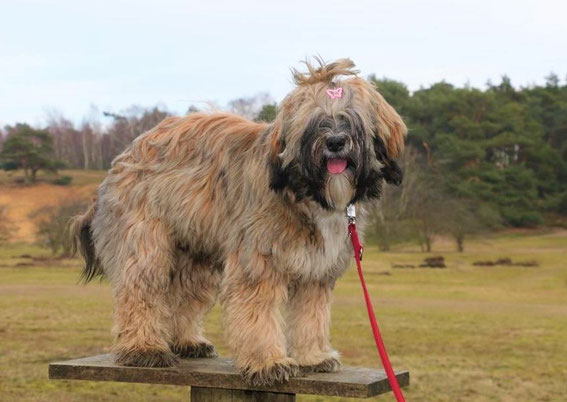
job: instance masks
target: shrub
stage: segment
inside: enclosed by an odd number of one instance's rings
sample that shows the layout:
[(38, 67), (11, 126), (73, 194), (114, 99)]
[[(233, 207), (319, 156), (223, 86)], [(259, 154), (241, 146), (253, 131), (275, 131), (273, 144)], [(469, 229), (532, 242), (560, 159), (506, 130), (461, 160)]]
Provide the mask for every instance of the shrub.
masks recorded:
[(541, 215), (537, 212), (533, 211), (524, 211), (514, 208), (508, 208), (503, 211), (503, 215), (508, 223), (514, 226), (519, 227), (535, 227), (541, 223), (542, 219)]
[(38, 232), (37, 232), (39, 244), (51, 250), (54, 255), (69, 256), (71, 251), (71, 240), (69, 234), (69, 222), (71, 218), (84, 212), (87, 207), (86, 201), (76, 199), (67, 201), (57, 206), (50, 206), (42, 207), (29, 216), (37, 222)]
[(69, 164), (64, 161), (60, 160), (56, 160), (53, 162), (53, 166), (55, 170), (65, 169), (69, 168)]
[(10, 237), (10, 233), (14, 230), (11, 220), (7, 217), (7, 207), (4, 205), (0, 205), (0, 244), (7, 241)]
[(51, 182), (54, 184), (63, 186), (70, 185), (73, 179), (71, 176), (61, 176)]
[(16, 170), (18, 169), (18, 165), (16, 162), (10, 161), (8, 161), (0, 165), (0, 168), (4, 169), (2, 170), (11, 171)]

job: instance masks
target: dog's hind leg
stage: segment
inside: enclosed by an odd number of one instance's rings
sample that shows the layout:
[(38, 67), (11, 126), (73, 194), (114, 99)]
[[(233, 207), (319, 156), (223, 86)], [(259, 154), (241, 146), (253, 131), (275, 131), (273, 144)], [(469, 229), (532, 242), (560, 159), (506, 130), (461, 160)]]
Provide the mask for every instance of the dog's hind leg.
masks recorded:
[(303, 371), (328, 372), (335, 372), (340, 368), (339, 353), (331, 348), (330, 339), (331, 296), (332, 288), (330, 283), (324, 283), (312, 282), (310, 283), (299, 283), (292, 287), (288, 304), (287, 339), (290, 356), (296, 360)]
[(200, 357), (213, 357), (217, 355), (214, 346), (203, 335), (203, 320), (206, 314), (213, 306), (217, 299), (222, 268), (194, 261), (186, 253), (178, 252), (176, 264), (176, 272), (172, 279), (170, 287), (170, 301), (172, 310), (173, 334), (171, 349), (176, 354), (183, 358)]
[(169, 347), (171, 335), (171, 313), (167, 297), (173, 263), (173, 253), (169, 233), (160, 220), (155, 219), (138, 222), (128, 227), (127, 231), (120, 236), (123, 240), (116, 260), (123, 268), (114, 282), (115, 323), (114, 332), (116, 339), (113, 351), (116, 355), (117, 364), (132, 366), (164, 367), (174, 365), (177, 360)]

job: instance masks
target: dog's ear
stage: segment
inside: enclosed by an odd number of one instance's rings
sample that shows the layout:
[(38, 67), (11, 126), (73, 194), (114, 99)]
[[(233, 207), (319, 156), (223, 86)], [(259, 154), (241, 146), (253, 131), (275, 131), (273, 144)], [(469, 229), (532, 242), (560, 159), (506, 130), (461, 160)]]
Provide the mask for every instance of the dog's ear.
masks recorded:
[(407, 132), (407, 127), (400, 116), (375, 88), (372, 94), (372, 101), (376, 114), (374, 146), (377, 157), (384, 166), (382, 172), (384, 178), (388, 183), (397, 185), (401, 184), (403, 176), (402, 170), (396, 162), (404, 148), (404, 139)]
[(404, 148), (404, 139), (408, 129), (402, 119), (392, 106), (388, 103), (378, 91), (375, 88), (372, 95), (372, 101), (377, 117), (375, 130), (377, 135), (382, 138), (386, 145), (386, 150), (390, 159), (395, 160), (400, 155)]
[(374, 139), (374, 148), (376, 155), (377, 159), (381, 162), (383, 166), (381, 170), (381, 176), (385, 179), (387, 183), (395, 185), (401, 185), (403, 178), (403, 171), (399, 166), (396, 161), (389, 157), (389, 154), (387, 150), (387, 147), (379, 136), (375, 136)]
[(289, 176), (286, 170), (282, 166), (281, 154), (285, 149), (285, 140), (282, 134), (282, 126), (281, 122), (277, 122), (271, 127), (270, 138), (269, 164), (270, 166), (270, 188), (276, 191), (284, 189), (288, 184)]
[(283, 137), (283, 132), (282, 125), (283, 125), (281, 121), (276, 121), (270, 129), (269, 138), (270, 143), (269, 147), (270, 151), (270, 159), (275, 158), (284, 151), (285, 147), (285, 140)]

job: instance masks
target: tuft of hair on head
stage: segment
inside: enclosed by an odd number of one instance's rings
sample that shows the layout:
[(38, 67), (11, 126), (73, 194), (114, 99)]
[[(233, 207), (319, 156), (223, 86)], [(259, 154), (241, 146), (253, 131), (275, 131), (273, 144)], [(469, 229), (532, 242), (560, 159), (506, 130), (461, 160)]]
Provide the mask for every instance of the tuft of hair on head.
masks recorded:
[(306, 65), (308, 72), (303, 73), (292, 67), (292, 72), (295, 84), (299, 86), (304, 85), (312, 85), (320, 82), (329, 84), (332, 83), (334, 78), (338, 76), (346, 76), (350, 75), (355, 76), (360, 72), (354, 69), (355, 65), (353, 61), (347, 58), (343, 58), (327, 64), (320, 56), (315, 56), (314, 59), (319, 66), (315, 66), (307, 59), (302, 62)]

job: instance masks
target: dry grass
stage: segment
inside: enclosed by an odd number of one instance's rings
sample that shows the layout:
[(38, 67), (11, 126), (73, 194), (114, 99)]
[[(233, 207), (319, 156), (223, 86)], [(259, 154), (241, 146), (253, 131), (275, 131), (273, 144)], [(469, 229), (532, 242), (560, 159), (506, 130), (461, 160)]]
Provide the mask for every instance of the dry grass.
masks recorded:
[[(449, 269), (391, 270), (391, 263), (419, 263), (425, 255), (408, 246), (390, 253), (379, 253), (374, 249), (368, 249), (363, 263), (378, 318), (394, 367), (410, 369), (412, 385), (405, 392), (409, 401), (562, 401), (567, 393), (567, 296), (567, 235), (564, 231), (545, 234), (513, 234), (487, 237), (470, 243), (467, 251), (461, 255), (449, 250), (450, 244), (440, 244), (440, 252), (447, 258)], [(30, 260), (12, 257), (24, 254), (40, 255), (45, 252), (32, 246), (13, 245), (0, 249), (0, 386), (2, 399), (31, 401), (136, 400), (166, 401), (187, 399), (187, 389), (182, 387), (47, 380), (47, 362), (107, 352), (111, 341), (111, 295), (107, 284), (92, 284), (85, 287), (76, 284), (79, 267), (77, 260), (22, 267), (15, 265)], [(334, 346), (341, 351), (346, 365), (379, 366), (356, 274), (350, 270), (339, 282), (335, 291), (332, 332)], [(536, 268), (506, 267), (481, 268), (472, 266), (472, 261), (508, 256), (516, 260), (537, 260), (541, 265)], [(220, 323), (220, 312), (217, 306), (208, 319), (207, 331), (222, 353), (227, 353)], [(300, 396), (299, 401), (320, 401), (328, 399)], [(389, 395), (376, 398), (385, 401), (393, 399)]]
[(18, 172), (5, 172), (0, 170), (0, 205), (7, 206), (7, 217), (15, 227), (14, 232), (11, 237), (11, 242), (25, 242), (30, 243), (36, 241), (36, 225), (29, 215), (42, 207), (47, 206), (57, 205), (64, 201), (71, 199), (90, 199), (95, 193), (98, 185), (104, 176), (104, 172), (98, 171), (87, 171), (75, 170), (61, 171), (60, 174), (73, 177), (72, 186), (59, 186), (48, 183), (54, 178), (41, 172), (38, 175), (38, 184), (24, 186), (13, 183), (22, 174)]
[[(467, 244), (467, 252), (456, 254), (450, 241), (440, 239), (435, 246), (436, 253), (445, 255), (449, 268), (445, 270), (391, 270), (392, 263), (417, 265), (426, 255), (410, 244), (388, 253), (380, 253), (368, 246), (363, 263), (374, 304), (394, 366), (411, 370), (412, 386), (404, 392), (410, 401), (562, 401), (567, 393), (567, 293), (567, 231), (541, 232), (512, 232), (480, 238)], [(69, 198), (90, 198), (105, 173), (96, 171), (64, 171), (60, 174), (74, 177), (72, 186), (62, 187), (49, 184), (50, 177), (40, 175), (40, 184), (23, 187), (12, 184), (16, 176), (0, 171), (0, 204), (8, 205), (10, 218), (17, 228), (13, 236), (14, 244), (0, 248), (0, 400), (51, 401), (116, 400), (182, 400), (187, 398), (187, 390), (181, 387), (47, 380), (47, 362), (107, 352), (112, 339), (109, 332), (112, 317), (111, 296), (107, 283), (77, 286), (79, 260), (41, 261), (17, 257), (25, 254), (48, 257), (47, 251), (20, 242), (33, 242), (36, 229), (28, 214), (43, 206), (52, 205)], [(341, 351), (345, 364), (375, 367), (379, 365), (369, 327), (357, 277), (354, 271), (349, 271), (338, 283), (334, 297), (332, 333), (334, 346)], [(508, 256), (517, 261), (537, 260), (541, 265), (536, 268), (508, 267), (473, 267), (475, 260), (492, 260)], [(208, 333), (222, 353), (227, 353), (220, 321), (220, 309), (216, 307), (208, 319)], [(328, 399), (302, 396), (298, 400), (319, 401)], [(391, 400), (391, 396), (381, 396), (378, 400)]]

